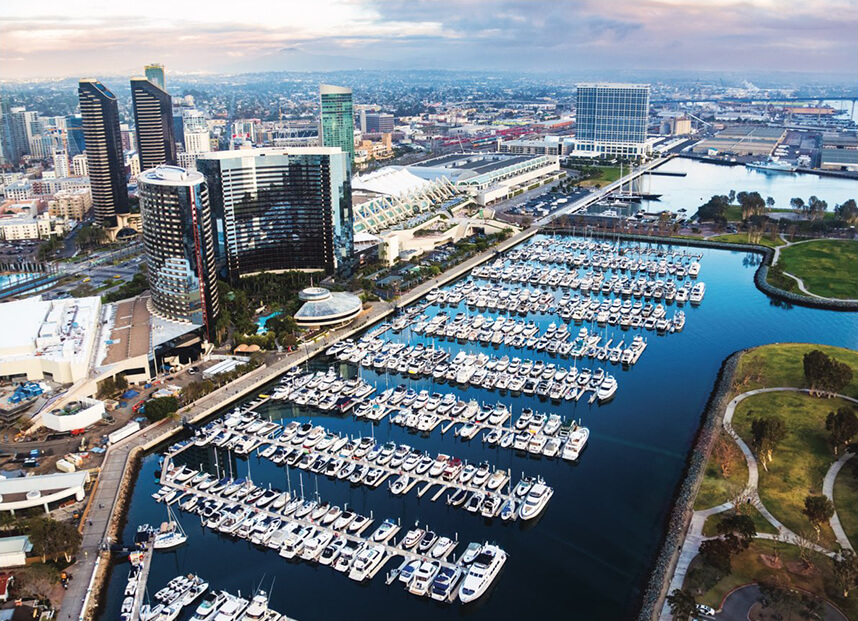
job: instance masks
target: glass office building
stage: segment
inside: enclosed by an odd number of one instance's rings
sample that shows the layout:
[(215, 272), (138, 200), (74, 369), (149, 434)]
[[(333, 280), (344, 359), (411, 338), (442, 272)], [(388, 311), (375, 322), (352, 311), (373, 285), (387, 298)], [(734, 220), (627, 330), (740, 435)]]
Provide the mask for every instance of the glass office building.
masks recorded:
[(320, 88), (320, 134), (323, 147), (339, 147), (343, 152), (348, 153), (350, 165), (354, 158), (354, 119), (352, 90), (348, 88), (322, 84)]
[(115, 95), (100, 82), (93, 79), (81, 79), (78, 90), (86, 149), (87, 168), (91, 186), (96, 225), (112, 229), (117, 226), (117, 214), (128, 214), (129, 206), (125, 166), (120, 127), (118, 105)]
[(207, 337), (211, 341), (219, 312), (215, 242), (208, 189), (203, 174), (173, 166), (160, 166), (143, 172), (138, 177), (138, 190), (141, 212), (144, 250), (146, 254), (153, 312), (172, 321), (186, 322), (204, 326)]
[(336, 147), (295, 147), (284, 148), (247, 149), (199, 154), (195, 167), (206, 176), (209, 188), (216, 230), (218, 258), (228, 269), (229, 277), (234, 280), (242, 276), (267, 271), (302, 270), (323, 270), (329, 273), (349, 274), (352, 268), (353, 242), (353, 215), (351, 197), (349, 155)]
[(165, 72), (164, 66), (160, 64), (154, 63), (145, 66), (144, 71), (146, 79), (156, 85), (162, 90), (166, 91)]
[(610, 155), (636, 157), (646, 154), (646, 135), (649, 105), (649, 85), (631, 84), (578, 84), (576, 106), (576, 151), (590, 152), (595, 156)]
[(156, 84), (143, 77), (131, 78), (131, 87), (136, 138), (141, 170), (147, 170), (164, 164), (176, 165), (176, 143), (174, 131), (172, 103), (171, 96)]

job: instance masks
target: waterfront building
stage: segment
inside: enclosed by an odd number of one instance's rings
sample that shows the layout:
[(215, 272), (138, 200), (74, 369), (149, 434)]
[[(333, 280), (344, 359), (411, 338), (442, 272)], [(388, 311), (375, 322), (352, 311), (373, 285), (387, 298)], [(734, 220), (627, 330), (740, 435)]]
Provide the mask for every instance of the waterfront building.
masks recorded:
[(145, 78), (136, 77), (131, 79), (131, 86), (137, 143), (141, 169), (146, 170), (163, 164), (176, 165), (176, 144), (174, 133), (171, 96), (156, 84)]
[(198, 154), (196, 167), (207, 179), (217, 228), (219, 260), (227, 264), (230, 279), (266, 271), (314, 269), (340, 273), (350, 273), (353, 253), (353, 220), (349, 156), (338, 148), (326, 147), (246, 149)]
[(161, 91), (166, 91), (165, 80), (165, 70), (163, 65), (156, 63), (145, 65), (144, 72), (145, 78), (150, 82), (156, 85)]
[(204, 326), (207, 336), (211, 339), (219, 310), (213, 224), (207, 184), (202, 174), (173, 166), (164, 165), (143, 172), (138, 177), (138, 190), (142, 220), (143, 244), (147, 260), (152, 309), (156, 314), (173, 321), (191, 323)]
[(117, 214), (129, 213), (129, 205), (119, 123), (118, 103), (114, 94), (98, 81), (93, 79), (81, 79), (78, 90), (85, 138), (88, 171), (92, 188), (93, 204), (96, 225), (111, 228), (117, 225)]
[(354, 216), (354, 229), (356, 234), (374, 234), (410, 220), (421, 215), (454, 208), (466, 201), (467, 196), (458, 191), (445, 175), (432, 179), (424, 179), (403, 168), (393, 167), (386, 167), (370, 173), (355, 176), (352, 181), (352, 196)]
[(501, 143), (499, 150), (502, 153), (508, 153), (516, 155), (549, 155), (556, 156), (563, 155), (563, 143), (558, 136), (548, 136), (541, 139), (533, 139), (509, 140)]
[(359, 297), (351, 293), (345, 292), (333, 292), (321, 287), (307, 287), (299, 293), (299, 297), (304, 303), (300, 309), (295, 313), (294, 318), (298, 326), (310, 328), (329, 327), (336, 327), (344, 325), (355, 319), (360, 313), (362, 309), (362, 303)]
[(649, 107), (650, 87), (644, 84), (583, 83), (577, 85), (576, 112), (576, 155), (581, 154), (593, 157), (611, 156), (632, 157), (641, 157), (647, 153), (646, 133)]
[(0, 479), (0, 511), (9, 511), (13, 514), (18, 511), (36, 508), (42, 508), (47, 513), (69, 499), (79, 502), (83, 501), (86, 496), (86, 486), (90, 479), (88, 470), (83, 470), (79, 472), (49, 474), (45, 475)]
[(487, 205), (505, 199), (518, 190), (524, 190), (536, 183), (541, 184), (557, 178), (560, 173), (558, 157), (550, 155), (514, 155), (491, 153), (465, 153), (442, 156), (407, 166), (407, 170), (419, 177), (432, 180), (447, 177), (459, 191), (469, 194), (481, 205)]
[(320, 129), (321, 145), (327, 147), (338, 147), (348, 154), (350, 161), (354, 159), (355, 150), (354, 145), (354, 118), (352, 92), (350, 88), (321, 84), (320, 89)]

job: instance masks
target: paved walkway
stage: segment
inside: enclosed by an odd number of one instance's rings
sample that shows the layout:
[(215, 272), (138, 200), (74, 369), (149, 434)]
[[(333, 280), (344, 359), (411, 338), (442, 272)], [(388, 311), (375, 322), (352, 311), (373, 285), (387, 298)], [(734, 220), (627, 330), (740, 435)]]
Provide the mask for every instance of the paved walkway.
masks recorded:
[[(749, 618), (748, 614), (750, 610), (761, 598), (759, 587), (755, 584), (750, 584), (738, 588), (728, 594), (722, 604), (721, 610), (713, 617), (719, 621), (747, 621)], [(846, 617), (826, 600), (824, 621), (848, 621)]]
[[(732, 420), (737, 406), (746, 399), (756, 395), (773, 392), (801, 392), (809, 394), (809, 390), (790, 387), (776, 387), (752, 390), (735, 396), (726, 407), (723, 422), (724, 429), (737, 444), (745, 457), (749, 470), (748, 481), (742, 494), (777, 531), (777, 535), (758, 533), (757, 538), (771, 540), (775, 539), (788, 543), (794, 543), (800, 539), (799, 535), (789, 529), (770, 513), (761, 500), (758, 493), (759, 473), (758, 463), (754, 454), (744, 441), (732, 428)], [(681, 588), (684, 583), (687, 570), (694, 557), (698, 554), (701, 542), (707, 539), (702, 533), (704, 524), (708, 517), (730, 510), (734, 506), (732, 502), (727, 502), (709, 509), (694, 511), (669, 588), (668, 593)], [(825, 478), (823, 493), (833, 500), (833, 496), (825, 491), (830, 476), (830, 491), (833, 490), (833, 485), (837, 472), (852, 454), (845, 455), (832, 466)], [(841, 527), (835, 511), (831, 524), (835, 530), (835, 521), (843, 536), (844, 546), (838, 535), (838, 542), (843, 547), (852, 549)], [(666, 601), (659, 620), (668, 621), (673, 618)], [(815, 544), (810, 544), (813, 550), (829, 556), (835, 556), (834, 552)], [(858, 404), (858, 399), (838, 394), (833, 396)]]
[[(834, 503), (834, 485), (837, 475), (846, 462), (854, 456), (854, 453), (846, 452), (835, 462), (831, 466), (825, 476), (823, 484), (823, 494), (827, 497)], [(854, 552), (854, 549), (841, 525), (839, 518), (836, 512), (829, 521), (838, 543), (842, 548), (850, 550)]]
[[(781, 250), (792, 246), (819, 241), (824, 241), (825, 238), (806, 239), (793, 242), (787, 241), (782, 233), (781, 237), (786, 243), (781, 246), (775, 247), (771, 265), (776, 265), (780, 257)], [(794, 280), (802, 294), (816, 299), (833, 301), (840, 300), (837, 298), (832, 298), (818, 295), (808, 290), (801, 278), (788, 272), (783, 272), (783, 274)]]

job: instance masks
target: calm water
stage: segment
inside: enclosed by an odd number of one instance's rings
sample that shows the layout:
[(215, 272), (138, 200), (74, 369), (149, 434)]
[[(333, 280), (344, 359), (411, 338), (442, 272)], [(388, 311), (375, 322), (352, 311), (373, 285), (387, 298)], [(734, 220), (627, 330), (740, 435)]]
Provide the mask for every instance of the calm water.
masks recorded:
[(858, 180), (844, 179), (807, 174), (767, 173), (749, 169), (744, 166), (724, 166), (683, 158), (675, 158), (658, 168), (667, 172), (685, 172), (687, 177), (677, 177), (653, 175), (641, 181), (643, 191), (663, 194), (659, 201), (644, 202), (647, 211), (654, 211), (687, 209), (689, 217), (714, 195), (728, 194), (731, 189), (737, 191), (758, 191), (764, 199), (770, 196), (775, 199), (774, 209), (790, 209), (790, 198), (800, 197), (807, 201), (812, 194), (827, 202), (829, 209), (851, 198), (858, 198)]
[[(446, 452), (472, 461), (487, 460), (514, 473), (541, 474), (557, 491), (537, 524), (510, 524), (481, 518), (426, 497), (418, 499), (414, 490), (405, 498), (392, 496), (384, 486), (374, 491), (303, 473), (305, 490), (319, 489), (322, 498), (374, 514), (377, 523), (385, 517), (401, 518), (404, 527), (417, 520), (463, 541), (495, 540), (506, 549), (510, 557), (494, 591), (474, 606), (446, 605), (409, 596), (398, 582), (386, 587), (382, 575), (361, 586), (328, 567), (288, 562), (275, 553), (210, 533), (189, 515), (182, 516), (190, 541), (176, 551), (156, 554), (149, 582), (152, 594), (178, 573), (198, 572), (216, 587), (247, 593), (263, 578), (277, 577), (271, 606), (298, 619), (430, 619), (468, 617), (474, 619), (541, 619), (556, 615), (585, 619), (618, 619), (631, 618), (660, 542), (661, 531), (692, 440), (720, 364), (727, 355), (740, 348), (781, 341), (807, 341), (858, 347), (857, 315), (778, 306), (753, 287), (754, 257), (738, 252), (704, 250), (700, 280), (707, 282), (706, 298), (700, 307), (686, 306), (687, 322), (684, 332), (660, 337), (648, 332), (649, 346), (632, 371), (613, 369), (620, 386), (614, 401), (602, 406), (541, 403), (535, 396), (516, 399), (479, 389), (438, 386), (439, 392), (454, 392), (463, 398), (512, 402), (516, 414), (524, 405), (582, 420), (591, 430), (590, 442), (578, 465), (520, 456), (509, 450), (485, 448), (478, 439), (467, 443), (437, 429), (431, 436), (417, 435), (391, 425), (386, 419), (376, 426), (346, 417), (313, 417), (333, 429), (355, 435), (374, 433), (379, 442), (390, 439), (433, 452)], [(131, 504), (125, 538), (130, 541), (138, 523), (160, 523), (166, 511), (149, 497), (156, 488), (157, 454), (146, 458)], [(286, 470), (252, 456), (249, 461), (234, 460), (235, 474), (246, 475), (249, 469), (255, 482), (286, 488)], [(105, 619), (117, 619), (128, 566), (122, 563), (113, 570)], [(312, 416), (276, 403), (265, 412), (274, 418), (295, 416), (304, 421)], [(404, 381), (398, 376), (380, 376), (362, 370), (362, 377), (376, 381), (380, 388)], [(416, 389), (433, 388), (431, 379), (411, 382)], [(543, 328), (556, 317), (532, 315)], [(189, 462), (209, 460), (208, 455), (189, 453)], [(455, 353), (462, 346), (445, 341), (437, 343)], [(339, 365), (343, 373), (356, 374), (354, 367)], [(291, 472), (292, 486), (299, 485), (298, 471)], [(397, 338), (414, 340), (422, 338), (405, 333)], [(316, 359), (312, 365), (326, 367), (326, 360)], [(193, 612), (187, 609), (179, 619), (187, 620)]]

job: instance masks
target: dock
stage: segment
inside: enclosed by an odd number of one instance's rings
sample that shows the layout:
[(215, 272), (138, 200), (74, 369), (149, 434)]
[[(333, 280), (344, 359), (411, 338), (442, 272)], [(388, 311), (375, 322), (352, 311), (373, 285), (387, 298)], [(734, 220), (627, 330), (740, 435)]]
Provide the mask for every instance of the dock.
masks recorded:
[(146, 595), (147, 585), (152, 559), (154, 552), (154, 538), (150, 537), (143, 551), (140, 564), (140, 569), (137, 578), (137, 585), (134, 596), (134, 601), (130, 621), (139, 621), (144, 600)]

